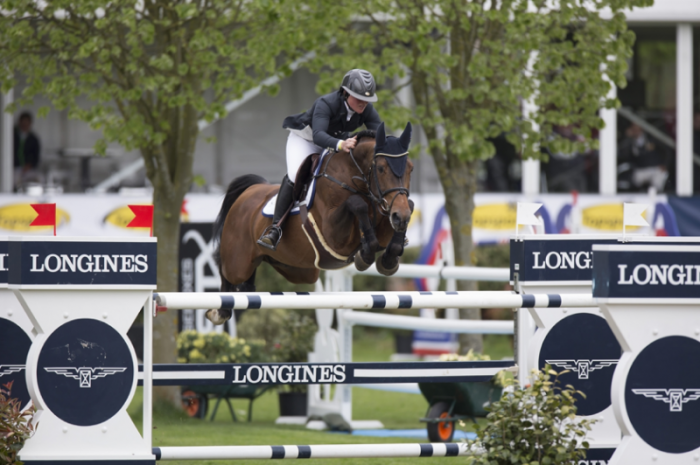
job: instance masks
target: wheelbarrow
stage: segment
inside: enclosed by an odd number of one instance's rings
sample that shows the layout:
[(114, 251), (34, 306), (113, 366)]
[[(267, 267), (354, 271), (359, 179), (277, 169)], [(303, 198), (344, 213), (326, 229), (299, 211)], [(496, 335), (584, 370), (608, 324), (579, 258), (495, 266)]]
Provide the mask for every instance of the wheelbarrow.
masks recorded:
[(485, 417), (488, 413), (485, 409), (493, 402), (498, 401), (502, 394), (502, 388), (495, 385), (490, 381), (485, 382), (443, 383), (419, 383), (419, 389), (428, 402), (429, 406), (425, 417), (419, 420), (426, 423), (428, 437), (431, 442), (451, 442), (454, 434), (456, 421), (470, 419), (475, 422), (477, 417)]
[(218, 386), (216, 385), (199, 385), (195, 386), (182, 387), (181, 395), (183, 407), (188, 416), (202, 419), (206, 418), (209, 402), (209, 400), (216, 400), (210, 419), (213, 422), (222, 399), (227, 404), (233, 421), (238, 422), (234, 409), (229, 401), (233, 398), (243, 398), (249, 400), (247, 420), (248, 422), (252, 421), (252, 411), (253, 401), (265, 393), (266, 391), (274, 386), (269, 385), (260, 387), (252, 385)]

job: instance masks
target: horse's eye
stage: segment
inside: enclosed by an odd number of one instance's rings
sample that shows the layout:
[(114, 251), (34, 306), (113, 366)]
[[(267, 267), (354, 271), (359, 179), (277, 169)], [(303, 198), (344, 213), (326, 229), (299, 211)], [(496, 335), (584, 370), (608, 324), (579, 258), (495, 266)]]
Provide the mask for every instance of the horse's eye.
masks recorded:
[(378, 169), (379, 173), (383, 173), (384, 172), (384, 168), (383, 166), (379, 166)]

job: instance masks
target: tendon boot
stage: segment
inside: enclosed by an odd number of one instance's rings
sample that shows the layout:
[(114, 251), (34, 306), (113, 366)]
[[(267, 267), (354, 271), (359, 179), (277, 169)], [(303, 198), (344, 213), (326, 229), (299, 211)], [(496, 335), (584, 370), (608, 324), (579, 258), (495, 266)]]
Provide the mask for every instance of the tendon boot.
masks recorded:
[(290, 182), (286, 174), (282, 181), (280, 189), (277, 197), (276, 202), (272, 225), (265, 229), (257, 242), (260, 245), (274, 251), (276, 248), (282, 236), (282, 225), (280, 221), (287, 211), (293, 200), (294, 183)]

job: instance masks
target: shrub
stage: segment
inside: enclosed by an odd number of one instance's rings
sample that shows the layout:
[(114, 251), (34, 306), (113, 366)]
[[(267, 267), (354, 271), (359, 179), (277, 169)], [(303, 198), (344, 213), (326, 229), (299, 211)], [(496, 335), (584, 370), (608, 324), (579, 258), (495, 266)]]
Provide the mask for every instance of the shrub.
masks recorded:
[(36, 408), (33, 407), (26, 409), (23, 413), (20, 409), (20, 401), (14, 398), (10, 398), (13, 381), (0, 386), (0, 463), (12, 464), (19, 463), (17, 460), (17, 455), (27, 439), (32, 436), (35, 430), (36, 426), (31, 423)]
[(571, 386), (559, 387), (558, 373), (547, 366), (541, 372), (533, 371), (533, 379), (531, 384), (524, 388), (515, 387), (512, 392), (504, 394), (501, 399), (490, 406), (486, 424), (476, 426), (478, 438), (476, 445), (485, 449), (485, 454), (476, 458), (476, 463), (487, 465), (528, 464), (540, 464), (547, 465), (576, 463), (584, 458), (589, 445), (584, 439), (593, 421), (581, 420), (574, 421), (576, 413), (575, 400), (578, 395), (585, 396)]

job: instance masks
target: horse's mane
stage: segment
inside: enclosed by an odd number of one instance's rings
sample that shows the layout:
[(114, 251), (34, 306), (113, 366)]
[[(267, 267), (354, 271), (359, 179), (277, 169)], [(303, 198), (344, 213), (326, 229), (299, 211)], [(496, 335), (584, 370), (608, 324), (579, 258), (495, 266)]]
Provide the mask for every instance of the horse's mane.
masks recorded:
[(366, 129), (361, 131), (360, 131), (352, 135), (357, 137), (357, 141), (358, 143), (362, 142), (362, 139), (370, 138), (372, 139), (376, 139), (376, 132), (373, 130)]

